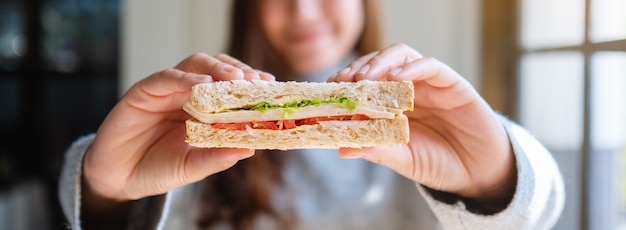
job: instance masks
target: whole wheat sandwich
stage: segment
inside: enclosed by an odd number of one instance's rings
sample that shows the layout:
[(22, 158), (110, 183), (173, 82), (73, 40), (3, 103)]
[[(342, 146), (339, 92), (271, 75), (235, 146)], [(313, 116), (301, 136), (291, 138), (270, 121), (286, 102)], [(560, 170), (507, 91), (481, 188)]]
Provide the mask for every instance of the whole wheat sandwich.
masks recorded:
[(411, 82), (393, 82), (371, 81), (314, 83), (310, 82), (280, 82), (233, 80), (199, 84), (192, 87), (191, 95), (182, 108), (193, 117), (186, 121), (187, 143), (197, 147), (219, 147), (261, 149), (295, 149), (348, 147), (352, 148), (406, 144), (409, 140), (408, 118), (402, 112), (413, 109), (414, 88)]

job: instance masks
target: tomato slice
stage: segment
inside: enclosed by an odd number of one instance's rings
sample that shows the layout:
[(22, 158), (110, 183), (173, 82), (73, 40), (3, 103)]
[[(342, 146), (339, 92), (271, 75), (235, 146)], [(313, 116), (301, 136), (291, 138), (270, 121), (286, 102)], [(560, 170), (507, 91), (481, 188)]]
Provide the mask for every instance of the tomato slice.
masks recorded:
[(350, 120), (368, 120), (369, 118), (368, 116), (361, 114), (354, 114), (356, 115), (352, 115), (350, 118)]
[(319, 123), (319, 121), (323, 121), (340, 120), (344, 120), (346, 116), (324, 116), (322, 117), (318, 117), (316, 118)]
[(355, 115), (339, 115), (337, 116), (326, 116), (309, 118), (298, 120), (296, 120), (296, 125), (313, 125), (317, 124), (321, 121), (346, 120), (351, 120), (352, 116), (357, 116), (357, 118), (366, 120), (370, 118), (364, 115), (359, 116)]
[(252, 128), (255, 129), (263, 129), (278, 130), (278, 126), (277, 126), (275, 121), (255, 121), (253, 122), (252, 123)]
[(296, 125), (296, 126), (305, 125), (313, 125), (318, 124), (317, 119), (315, 118), (305, 118), (307, 119), (303, 119), (297, 120), (295, 121)]
[(296, 127), (296, 120), (285, 120), (281, 121), (283, 122), (283, 129), (291, 129)]
[(326, 116), (319, 117), (315, 117), (296, 120), (267, 121), (255, 121), (251, 122), (231, 123), (217, 123), (210, 125), (214, 128), (219, 129), (244, 130), (248, 126), (254, 129), (268, 129), (272, 130), (287, 129), (291, 129), (301, 125), (315, 125), (322, 121), (345, 120), (367, 120), (370, 118), (368, 116), (361, 114), (357, 114), (353, 115)]

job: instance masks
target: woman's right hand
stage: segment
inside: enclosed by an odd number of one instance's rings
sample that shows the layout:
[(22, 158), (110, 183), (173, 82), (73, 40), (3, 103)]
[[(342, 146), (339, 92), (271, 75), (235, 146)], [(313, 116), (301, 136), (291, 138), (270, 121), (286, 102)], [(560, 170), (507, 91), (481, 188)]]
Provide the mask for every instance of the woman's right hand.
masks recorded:
[(100, 127), (93, 143), (85, 155), (83, 166), (83, 182), (90, 195), (111, 201), (122, 202), (164, 193), (175, 188), (198, 181), (210, 175), (224, 170), (232, 166), (238, 161), (253, 155), (255, 151), (247, 149), (215, 149), (197, 148), (190, 146), (185, 142), (186, 132), (184, 121), (191, 117), (181, 109), (190, 92), (191, 86), (199, 83), (215, 81), (239, 79), (254, 80), (273, 80), (274, 76), (253, 69), (233, 58), (223, 54), (213, 57), (202, 54), (195, 54), (184, 60), (174, 68), (161, 71), (140, 81), (130, 88), (124, 96), (108, 115)]

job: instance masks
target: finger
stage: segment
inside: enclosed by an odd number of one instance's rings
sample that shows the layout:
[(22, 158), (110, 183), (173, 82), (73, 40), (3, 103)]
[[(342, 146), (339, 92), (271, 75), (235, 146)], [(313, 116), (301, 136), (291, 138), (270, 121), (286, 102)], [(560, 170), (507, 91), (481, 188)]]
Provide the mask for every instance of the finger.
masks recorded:
[(259, 80), (260, 78), (259, 73), (251, 68), (250, 66), (226, 54), (219, 54), (214, 57), (219, 60), (223, 62), (234, 66), (239, 69), (243, 71), (245, 80)]
[(186, 72), (176, 69), (166, 69), (150, 76), (140, 81), (135, 85), (151, 96), (166, 96), (173, 93), (190, 91), (192, 86), (201, 83), (210, 82), (214, 81), (210, 75), (198, 74)]
[(244, 63), (233, 57), (226, 54), (219, 54), (215, 56), (215, 58), (225, 63), (230, 64), (240, 69), (248, 68), (252, 69), (250, 66)]
[(391, 80), (402, 81), (400, 80), (417, 81), (424, 80), (430, 85), (441, 88), (448, 87), (457, 83), (462, 80), (462, 77), (448, 66), (431, 57), (426, 57), (414, 61), (405, 65), (396, 73), (389, 73), (387, 78)]
[(338, 82), (339, 79), (343, 79), (345, 81), (349, 81), (351, 80), (343, 75), (347, 75), (347, 74), (351, 69), (348, 65), (347, 67), (332, 75), (325, 81), (330, 82)]
[(328, 82), (336, 82), (336, 80), (338, 73), (336, 73), (332, 75), (325, 81)]
[(215, 81), (222, 80), (240, 80), (246, 78), (242, 70), (236, 67), (231, 64), (224, 62), (216, 58), (202, 53), (198, 53), (190, 56), (177, 65), (175, 68), (183, 71), (188, 72), (204, 74), (211, 75)]
[(167, 69), (154, 74), (142, 80), (129, 89), (123, 99), (132, 106), (146, 111), (155, 112), (178, 110), (181, 108), (193, 85), (201, 83), (212, 82), (213, 80), (211, 76), (207, 75), (190, 73), (175, 69)]
[(254, 70), (253, 69), (248, 67), (244, 67), (242, 70), (244, 74), (244, 79), (247, 80), (251, 81), (254, 80), (261, 80), (259, 72)]
[(429, 106), (435, 106), (441, 109), (448, 109), (455, 108), (476, 100), (480, 97), (470, 83), (448, 66), (432, 57), (428, 57), (419, 59), (407, 64), (395, 73), (391, 72), (386, 75), (386, 79), (394, 81), (413, 81), (415, 86), (415, 104), (429, 103)]
[(359, 70), (363, 68), (363, 64), (364, 66), (370, 59), (378, 54), (378, 52), (377, 51), (368, 54), (360, 58), (353, 62), (345, 68), (337, 73), (333, 78), (333, 81), (341, 82), (344, 81), (354, 81), (354, 74)]
[(399, 146), (385, 146), (365, 148), (341, 148), (338, 152), (340, 157), (345, 158), (362, 158), (366, 160), (392, 169), (404, 176), (408, 178), (415, 178), (413, 164), (414, 161), (407, 145), (403, 145)]
[(361, 69), (355, 72), (355, 80), (377, 80), (384, 77), (383, 76), (387, 73), (396, 68), (422, 57), (419, 53), (410, 47), (404, 44), (395, 44), (382, 50), (375, 56), (368, 60)]
[(275, 76), (272, 75), (272, 74), (259, 70), (255, 70), (259, 72), (259, 75), (261, 80), (270, 81), (275, 81)]
[(254, 155), (254, 150), (246, 149), (235, 149), (219, 148), (213, 149), (199, 148), (195, 148), (190, 151), (185, 163), (185, 174), (184, 172), (185, 183), (195, 182), (204, 178), (207, 176), (223, 171), (233, 166), (240, 160), (248, 158)]

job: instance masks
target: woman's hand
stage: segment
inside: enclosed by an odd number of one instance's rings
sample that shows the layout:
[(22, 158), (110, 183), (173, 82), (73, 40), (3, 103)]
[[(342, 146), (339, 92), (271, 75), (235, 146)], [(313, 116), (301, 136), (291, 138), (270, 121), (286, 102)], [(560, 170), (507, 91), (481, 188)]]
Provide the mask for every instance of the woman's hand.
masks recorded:
[(493, 111), (466, 80), (446, 65), (432, 58), (423, 58), (418, 52), (405, 45), (397, 44), (382, 50), (366, 55), (335, 75), (329, 78), (329, 81), (354, 81), (364, 79), (398, 81), (404, 80), (413, 81), (415, 90), (414, 111), (405, 112), (409, 119), (410, 133), (410, 142), (405, 146), (356, 149), (343, 149), (339, 151), (340, 156), (348, 158), (359, 157), (386, 166), (411, 179), (433, 189), (453, 193), (488, 206), (499, 206), (508, 204), (514, 192), (516, 181), (516, 173), (514, 156), (505, 130)]
[(255, 151), (246, 149), (216, 149), (194, 148), (185, 143), (186, 132), (184, 121), (190, 117), (181, 109), (190, 92), (191, 86), (199, 83), (224, 80), (240, 79), (253, 80), (273, 80), (274, 77), (266, 73), (256, 71), (227, 55), (220, 55), (213, 57), (202, 54), (196, 54), (184, 60), (173, 69), (168, 69), (154, 74), (135, 84), (112, 110), (100, 127), (93, 143), (85, 156), (83, 168), (83, 180), (87, 187), (94, 195), (113, 201), (125, 201), (163, 193), (175, 188), (203, 179), (207, 176), (224, 170), (232, 166), (239, 160), (252, 156)]

